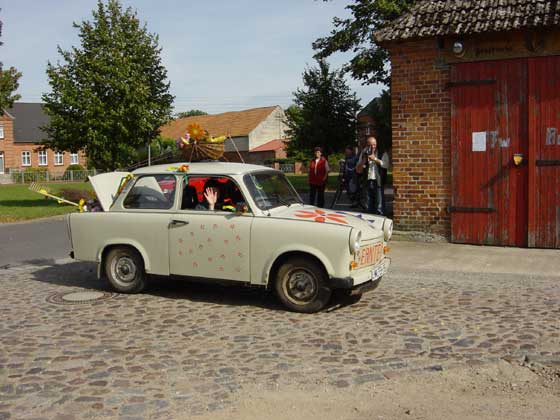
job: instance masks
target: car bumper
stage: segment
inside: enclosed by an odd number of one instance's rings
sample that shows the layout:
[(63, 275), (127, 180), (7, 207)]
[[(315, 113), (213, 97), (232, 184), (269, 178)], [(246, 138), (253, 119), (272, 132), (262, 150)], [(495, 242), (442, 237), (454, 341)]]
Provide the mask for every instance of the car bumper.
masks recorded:
[(357, 294), (374, 289), (379, 281), (387, 272), (389, 268), (391, 260), (389, 258), (385, 257), (377, 264), (355, 273), (355, 275), (342, 278), (331, 277), (329, 280), (329, 286), (333, 289), (351, 289), (353, 295), (354, 289), (359, 290)]

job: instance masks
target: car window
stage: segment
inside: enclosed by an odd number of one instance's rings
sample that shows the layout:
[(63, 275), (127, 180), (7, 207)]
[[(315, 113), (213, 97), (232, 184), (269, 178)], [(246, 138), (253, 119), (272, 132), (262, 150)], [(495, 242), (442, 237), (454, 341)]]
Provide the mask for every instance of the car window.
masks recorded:
[(237, 184), (231, 179), (227, 177), (197, 176), (188, 176), (188, 182), (184, 184), (181, 201), (181, 209), (186, 210), (209, 210), (209, 204), (205, 196), (205, 192), (207, 188), (211, 188), (215, 190), (217, 194), (217, 201), (213, 210), (234, 212), (241, 206), (246, 206), (248, 211), (250, 211), (246, 202)]
[(260, 209), (267, 210), (276, 207), (285, 205), (289, 206), (296, 203), (302, 203), (301, 199), (284, 174), (272, 171), (270, 172), (261, 172), (244, 175), (244, 182), (252, 197), (255, 203)]
[(176, 187), (176, 179), (174, 175), (147, 175), (138, 179), (128, 193), (123, 204), (126, 209), (169, 209), (173, 207)]

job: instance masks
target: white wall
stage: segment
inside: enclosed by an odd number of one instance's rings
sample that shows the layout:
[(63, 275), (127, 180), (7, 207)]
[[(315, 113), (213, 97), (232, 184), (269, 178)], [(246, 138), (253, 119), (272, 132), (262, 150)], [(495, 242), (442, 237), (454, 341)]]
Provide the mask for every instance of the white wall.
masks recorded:
[(285, 123), (285, 115), (283, 109), (279, 106), (270, 113), (268, 117), (257, 126), (249, 135), (249, 149), (253, 149), (272, 140), (285, 138), (287, 127)]
[(235, 152), (236, 150), (232, 142), (235, 142), (235, 145), (240, 152), (243, 151), (248, 151), (249, 149), (249, 138), (245, 136), (246, 137), (235, 137), (230, 140), (231, 139), (226, 139), (224, 143), (224, 151), (227, 152)]

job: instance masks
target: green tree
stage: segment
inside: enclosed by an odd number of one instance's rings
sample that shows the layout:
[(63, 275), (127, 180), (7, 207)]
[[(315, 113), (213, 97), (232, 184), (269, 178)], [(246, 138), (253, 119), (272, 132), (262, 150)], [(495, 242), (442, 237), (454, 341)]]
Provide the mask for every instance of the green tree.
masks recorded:
[(351, 74), (354, 79), (359, 80), (366, 84), (378, 83), (389, 84), (389, 77), (388, 54), (387, 50), (377, 45), (374, 40), (374, 32), (379, 29), (385, 24), (400, 16), (414, 4), (415, 0), (356, 0), (346, 7), (351, 13), (351, 17), (343, 19), (337, 17), (333, 18), (334, 28), (329, 35), (318, 39), (313, 43), (313, 47), (316, 51), (316, 58), (322, 59), (328, 57), (337, 52), (353, 52), (354, 56), (343, 67), (344, 72)]
[(108, 170), (127, 167), (136, 160), (138, 147), (148, 144), (158, 136), (160, 126), (170, 119), (173, 97), (170, 93), (166, 70), (161, 62), (157, 36), (148, 32), (145, 24), (141, 24), (135, 11), (130, 8), (124, 10), (118, 0), (109, 0), (107, 4), (98, 0), (97, 9), (93, 11), (93, 20), (73, 25), (78, 31), (81, 45), (68, 51), (57, 48), (63, 60), (55, 65), (48, 63), (47, 74), (52, 92), (43, 95), (46, 111), (50, 118), (50, 123), (45, 129), (48, 136), (48, 146), (57, 150), (84, 150), (88, 158), (97, 168)]
[[(19, 85), (18, 81), (22, 74), (13, 67), (8, 68), (7, 70), (3, 70), (3, 65), (0, 61), (0, 115), (3, 115), (4, 110), (12, 106), (13, 102), (20, 99), (20, 95), (13, 93), (18, 89)], [(0, 37), (2, 32), (2, 21), (0, 21)], [(0, 46), (4, 44), (0, 40)]]
[(288, 152), (291, 157), (305, 152), (308, 157), (315, 146), (322, 146), (326, 154), (342, 151), (347, 144), (355, 139), (356, 121), (356, 114), (360, 107), (359, 101), (346, 83), (342, 71), (331, 71), (329, 65), (323, 60), (318, 60), (318, 67), (306, 69), (303, 74), (304, 88), (294, 92), (294, 105), (286, 110), (286, 122), (288, 126), (288, 136), (292, 138), (288, 145)]
[(183, 118), (195, 116), (199, 116), (208, 115), (206, 112), (198, 109), (192, 109), (192, 110), (177, 113), (173, 116), (178, 119)]

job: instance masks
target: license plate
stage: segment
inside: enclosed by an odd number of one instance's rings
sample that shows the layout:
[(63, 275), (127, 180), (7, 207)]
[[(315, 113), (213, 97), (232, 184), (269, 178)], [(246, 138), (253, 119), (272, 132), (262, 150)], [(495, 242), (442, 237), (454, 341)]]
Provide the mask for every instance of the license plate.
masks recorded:
[(366, 246), (360, 249), (359, 253), (356, 257), (357, 268), (360, 268), (376, 264), (382, 258), (383, 254), (383, 243), (379, 242), (374, 244)]
[(377, 267), (376, 267), (372, 270), (371, 271), (371, 279), (372, 281), (376, 280), (381, 277), (386, 273), (387, 269), (386, 264), (381, 264)]

